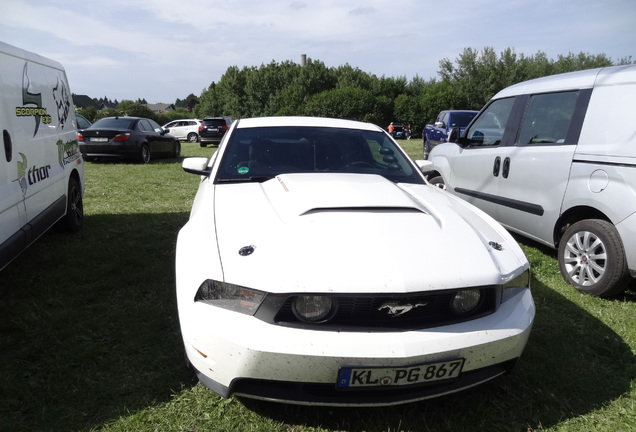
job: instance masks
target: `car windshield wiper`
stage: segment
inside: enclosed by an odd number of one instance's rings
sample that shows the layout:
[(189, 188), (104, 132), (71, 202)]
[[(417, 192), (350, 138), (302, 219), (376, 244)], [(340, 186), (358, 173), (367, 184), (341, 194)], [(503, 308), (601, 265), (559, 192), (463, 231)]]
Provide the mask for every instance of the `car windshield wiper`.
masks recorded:
[(216, 183), (230, 183), (253, 182), (265, 182), (275, 177), (273, 176), (250, 176), (252, 177), (229, 178), (217, 178)]

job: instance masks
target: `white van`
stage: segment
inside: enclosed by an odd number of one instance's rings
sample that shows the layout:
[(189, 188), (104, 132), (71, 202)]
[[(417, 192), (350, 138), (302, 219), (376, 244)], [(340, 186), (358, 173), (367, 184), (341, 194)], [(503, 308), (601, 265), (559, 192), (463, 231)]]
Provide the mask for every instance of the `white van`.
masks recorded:
[(451, 193), (461, 197), (485, 211), (510, 230), (557, 249), (560, 270), (565, 280), (581, 291), (595, 296), (611, 296), (621, 293), (636, 276), (636, 64), (568, 73), (536, 79), (511, 86), (496, 94), (479, 113), (460, 137), (454, 134), (454, 142), (437, 145), (430, 155), (431, 167), (422, 162), (423, 171), (430, 170), (428, 178)]
[(78, 145), (75, 116), (71, 93), (63, 67), (59, 63), (4, 43), (0, 41), (0, 126), (3, 144), (0, 154), (0, 270), (4, 267), (58, 221), (63, 227), (72, 232), (79, 230), (83, 221), (84, 165)]

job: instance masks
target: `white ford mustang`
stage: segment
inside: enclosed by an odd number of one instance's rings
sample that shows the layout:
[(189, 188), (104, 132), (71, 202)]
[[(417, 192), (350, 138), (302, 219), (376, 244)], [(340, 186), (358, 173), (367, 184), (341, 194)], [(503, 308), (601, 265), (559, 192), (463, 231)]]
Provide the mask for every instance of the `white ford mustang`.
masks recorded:
[(426, 183), (417, 167), (386, 132), (372, 124), (323, 118), (277, 117), (236, 120), (211, 159), (190, 158), (183, 161), (183, 170), (202, 176), (189, 221), (179, 232), (176, 255), (176, 285), (180, 323), (187, 358), (202, 383), (225, 398), (234, 395), (301, 404), (372, 406), (411, 402), (458, 391), (495, 378), (513, 367), (526, 345), (536, 311), (529, 287), (529, 263), (516, 242), (499, 224), (476, 208)]

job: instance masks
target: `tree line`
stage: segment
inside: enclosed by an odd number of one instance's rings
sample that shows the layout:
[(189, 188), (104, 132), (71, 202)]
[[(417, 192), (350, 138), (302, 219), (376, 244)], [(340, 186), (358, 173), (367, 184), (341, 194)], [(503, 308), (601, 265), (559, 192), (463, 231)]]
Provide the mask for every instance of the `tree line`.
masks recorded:
[(213, 82), (197, 97), (191, 94), (184, 101), (178, 100), (180, 107), (169, 113), (155, 114), (138, 102), (122, 101), (114, 108), (107, 108), (87, 117), (99, 118), (110, 115), (137, 115), (153, 118), (161, 124), (177, 118), (200, 118), (226, 115), (238, 118), (290, 115), (315, 116), (352, 119), (369, 122), (385, 127), (392, 121), (409, 123), (415, 133), (434, 120), (439, 111), (446, 109), (479, 109), (498, 91), (513, 84), (530, 79), (559, 73), (599, 67), (632, 63), (631, 56), (614, 61), (603, 54), (593, 55), (585, 53), (562, 55), (550, 60), (542, 50), (531, 56), (519, 55), (510, 47), (498, 54), (491, 46), (480, 51), (468, 47), (453, 61), (445, 57), (439, 62), (438, 79), (425, 80), (417, 76), (410, 80), (405, 77), (379, 77), (348, 65), (329, 67), (319, 60), (308, 59), (304, 66), (288, 61), (241, 68), (231, 65), (217, 82)]

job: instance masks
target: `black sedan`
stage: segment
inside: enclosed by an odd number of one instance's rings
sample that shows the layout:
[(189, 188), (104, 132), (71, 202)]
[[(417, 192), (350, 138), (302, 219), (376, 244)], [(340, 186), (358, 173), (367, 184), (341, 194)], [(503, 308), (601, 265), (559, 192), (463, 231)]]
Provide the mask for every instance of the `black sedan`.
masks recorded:
[(85, 160), (108, 159), (132, 159), (142, 163), (149, 163), (152, 157), (158, 156), (173, 157), (179, 157), (181, 152), (181, 145), (178, 139), (169, 134), (156, 122), (148, 118), (132, 117), (109, 117), (98, 120), (89, 127), (79, 133), (80, 150)]

